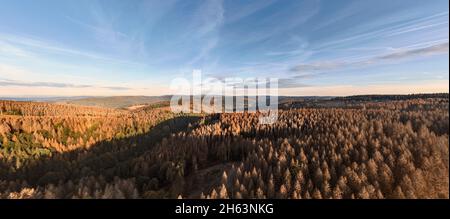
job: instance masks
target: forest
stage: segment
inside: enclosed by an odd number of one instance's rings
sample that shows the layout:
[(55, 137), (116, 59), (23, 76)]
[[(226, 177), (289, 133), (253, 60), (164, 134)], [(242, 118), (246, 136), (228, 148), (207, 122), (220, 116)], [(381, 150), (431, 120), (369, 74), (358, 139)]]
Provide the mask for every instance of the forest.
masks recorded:
[(104, 199), (171, 198), (232, 199), (388, 199), (449, 198), (449, 94), (434, 95), (382, 96), (363, 96), (314, 100), (286, 101), (281, 103), (277, 123), (268, 125), (258, 124), (259, 113), (185, 114), (174, 114), (164, 105), (157, 107), (145, 107), (132, 110), (34, 102), (0, 101), (0, 199), (21, 199), (25, 198), (42, 199)]

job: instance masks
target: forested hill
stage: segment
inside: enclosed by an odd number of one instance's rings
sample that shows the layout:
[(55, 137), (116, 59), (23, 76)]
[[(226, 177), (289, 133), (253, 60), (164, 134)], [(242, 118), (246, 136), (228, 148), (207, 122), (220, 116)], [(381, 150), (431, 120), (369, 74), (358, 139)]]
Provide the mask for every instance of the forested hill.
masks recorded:
[(419, 99), (432, 98), (439, 98), (448, 99), (449, 97), (449, 93), (435, 93), (431, 94), (420, 94), (400, 95), (359, 95), (353, 96), (339, 97), (335, 97), (334, 100), (339, 100), (358, 101), (380, 101), (401, 100)]
[(147, 108), (129, 111), (103, 108), (28, 102), (0, 101), (0, 198), (175, 198), (179, 197), (200, 198), (315, 198), (449, 198), (449, 98), (423, 98), (380, 102), (364, 101), (351, 106), (337, 105), (327, 108), (310, 106), (280, 110), (277, 123), (269, 125), (258, 124), (259, 113), (231, 113), (207, 115), (173, 114), (166, 108)]
[(87, 106), (93, 106), (111, 108), (126, 108), (138, 105), (149, 105), (161, 102), (169, 101), (172, 96), (115, 96), (111, 97), (93, 97), (83, 98), (70, 100), (60, 101), (56, 101), (59, 103), (63, 103), (76, 105)]

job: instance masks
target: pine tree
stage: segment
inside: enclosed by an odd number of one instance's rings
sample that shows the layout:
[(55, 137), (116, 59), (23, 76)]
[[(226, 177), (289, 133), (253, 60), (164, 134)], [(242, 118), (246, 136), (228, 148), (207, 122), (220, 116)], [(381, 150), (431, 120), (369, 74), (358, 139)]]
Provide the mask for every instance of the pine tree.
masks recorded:
[(392, 195), (392, 198), (397, 199), (405, 199), (405, 196), (400, 186), (397, 186), (394, 191)]
[(210, 195), (210, 199), (217, 199), (219, 197), (215, 189), (213, 189)]
[(322, 196), (319, 190), (317, 189), (315, 189), (312, 196), (313, 199), (322, 199)]
[(265, 199), (266, 197), (264, 194), (263, 190), (260, 188), (258, 188), (256, 192), (256, 198), (259, 199)]
[(281, 186), (279, 190), (278, 197), (278, 198), (282, 199), (286, 199), (288, 196), (288, 192), (284, 184), (282, 185)]
[(228, 177), (226, 172), (224, 171), (222, 175), (221, 182), (223, 184), (227, 184), (228, 182)]
[(223, 184), (222, 184), (219, 194), (219, 198), (222, 199), (228, 199), (229, 197), (228, 198), (228, 193), (225, 185)]
[(333, 191), (333, 199), (342, 199), (343, 197), (343, 192), (341, 190), (339, 186), (336, 186)]

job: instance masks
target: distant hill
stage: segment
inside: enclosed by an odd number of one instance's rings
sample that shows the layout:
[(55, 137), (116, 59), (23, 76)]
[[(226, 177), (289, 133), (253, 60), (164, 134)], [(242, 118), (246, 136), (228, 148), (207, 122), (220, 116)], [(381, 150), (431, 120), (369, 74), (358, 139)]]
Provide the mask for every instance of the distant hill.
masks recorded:
[(87, 106), (91, 106), (111, 108), (127, 108), (140, 105), (149, 105), (161, 102), (170, 101), (171, 96), (114, 96), (110, 97), (92, 97), (59, 101), (57, 103), (71, 104), (76, 105)]
[(398, 100), (408, 100), (413, 99), (434, 98), (444, 98), (448, 99), (449, 97), (449, 93), (432, 93), (428, 94), (419, 94), (399, 95), (360, 95), (341, 97), (337, 97), (333, 99), (335, 100), (356, 101), (377, 101)]
[(80, 99), (89, 98), (88, 96), (69, 96), (71, 97), (63, 96), (39, 96), (19, 97), (1, 97), (0, 95), (0, 100), (22, 101), (42, 102), (47, 102), (51, 103), (62, 102), (72, 100)]
[[(91, 97), (63, 99), (59, 99), (52, 102), (85, 106), (91, 106), (111, 108), (125, 108), (129, 109), (140, 108), (147, 105), (149, 106), (157, 103), (161, 103), (165, 102), (170, 101), (171, 97), (169, 94), (165, 96), (123, 96), (101, 97)], [(279, 96), (279, 102), (282, 103), (294, 101), (322, 100), (330, 99), (333, 97), (323, 97), (307, 96), (303, 97), (287, 96)]]
[[(133, 110), (150, 107), (151, 108), (164, 106), (168, 106), (172, 95), (166, 95), (164, 96), (120, 96), (98, 97), (85, 97), (81, 96), (73, 97), (0, 97), (0, 100), (29, 101), (77, 105), (82, 106), (91, 106), (108, 108)], [(423, 98), (449, 98), (449, 93), (436, 93), (434, 94), (421, 94), (399, 95), (361, 95), (341, 97), (325, 96), (278, 96), (278, 102), (281, 108), (315, 107), (322, 106), (327, 106), (331, 107), (343, 104), (343, 102), (354, 101), (381, 101), (404, 100)], [(253, 97), (245, 97), (246, 100), (251, 100), (255, 101)]]

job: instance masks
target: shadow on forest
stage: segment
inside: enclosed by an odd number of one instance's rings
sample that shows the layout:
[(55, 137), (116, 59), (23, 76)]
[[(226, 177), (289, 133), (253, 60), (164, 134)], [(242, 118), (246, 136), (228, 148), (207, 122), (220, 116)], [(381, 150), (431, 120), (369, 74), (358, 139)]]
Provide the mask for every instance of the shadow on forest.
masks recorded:
[(133, 160), (149, 150), (164, 138), (169, 136), (174, 133), (191, 130), (197, 126), (202, 117), (200, 116), (181, 116), (163, 121), (151, 128), (149, 132), (133, 136), (118, 139), (114, 138), (110, 140), (100, 141), (93, 145), (88, 149), (79, 149), (63, 153), (55, 153), (49, 157), (42, 157), (31, 162), (15, 171), (12, 167), (4, 161), (0, 161), (0, 167), (7, 167), (0, 171), (0, 180), (6, 180), (10, 181), (21, 180), (26, 180), (29, 186), (52, 184), (56, 184), (70, 180), (74, 181), (84, 177), (93, 176), (104, 176), (106, 180), (110, 180), (115, 176), (122, 178), (127, 178), (134, 177), (131, 170)]

